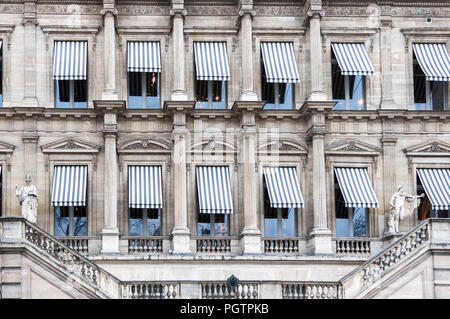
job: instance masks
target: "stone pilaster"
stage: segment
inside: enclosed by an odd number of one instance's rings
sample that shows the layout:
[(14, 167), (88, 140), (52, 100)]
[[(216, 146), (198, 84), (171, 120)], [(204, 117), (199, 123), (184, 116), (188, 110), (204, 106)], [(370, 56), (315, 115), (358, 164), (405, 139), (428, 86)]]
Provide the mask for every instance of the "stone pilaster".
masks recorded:
[(312, 167), (313, 171), (312, 188), (313, 208), (313, 227), (308, 235), (307, 252), (315, 255), (329, 254), (333, 254), (332, 243), (332, 233), (329, 228), (327, 223), (328, 217), (327, 210), (325, 154), (324, 149), (324, 135), (326, 132), (326, 114), (335, 104), (335, 102), (306, 102), (299, 111), (308, 118), (308, 126), (307, 137), (312, 146), (312, 159), (313, 163)]
[(380, 39), (381, 61), (381, 83), (382, 93), (381, 100), (381, 108), (386, 109), (391, 109), (395, 108), (395, 103), (392, 97), (392, 63), (391, 59), (392, 53), (391, 48), (392, 36), (391, 38), (392, 18), (389, 16), (384, 16), (380, 18)]
[(324, 14), (322, 8), (321, 1), (312, 0), (307, 2), (306, 6), (309, 19), (309, 28), (310, 50), (310, 64), (311, 70), (310, 74), (311, 78), (311, 94), (308, 99), (311, 101), (327, 101), (327, 96), (324, 91), (323, 82), (323, 59), (321, 27), (321, 18)]
[(104, 196), (104, 226), (101, 233), (102, 237), (102, 245), (101, 254), (119, 254), (119, 235), (117, 210), (118, 206), (118, 189), (119, 173), (117, 154), (117, 114), (124, 110), (125, 103), (122, 101), (112, 102), (114, 101), (94, 101), (94, 105), (96, 109), (104, 114), (104, 126), (103, 131), (105, 142)]
[(235, 102), (232, 111), (241, 113), (241, 129), (239, 135), (239, 143), (241, 147), (239, 154), (239, 162), (242, 173), (241, 175), (243, 198), (244, 226), (241, 233), (241, 249), (243, 254), (261, 254), (261, 232), (258, 227), (257, 201), (258, 203), (257, 192), (256, 156), (257, 146), (257, 134), (255, 118), (255, 113), (260, 112), (265, 104), (261, 102)]
[(24, 76), (24, 99), (21, 106), (32, 107), (38, 107), (38, 101), (36, 93), (36, 27), (37, 23), (36, 14), (36, 5), (34, 2), (24, 3), (23, 26), (24, 24)]
[(249, 3), (241, 2), (239, 14), (240, 18), (240, 38), (241, 50), (242, 72), (242, 90), (240, 98), (241, 101), (257, 101), (258, 98), (254, 88), (253, 74), (253, 51), (252, 42), (253, 44), (252, 35), (252, 17), (256, 14), (253, 8), (253, 4)]
[(173, 52), (173, 90), (171, 96), (171, 100), (176, 101), (188, 101), (188, 96), (185, 87), (185, 66), (184, 21), (184, 17), (186, 14), (186, 9), (185, 11), (183, 1), (172, 1), (172, 9), (170, 13), (172, 17), (172, 30)]
[(171, 165), (173, 169), (173, 190), (172, 192), (174, 200), (174, 227), (172, 231), (172, 254), (191, 254), (190, 245), (190, 237), (191, 233), (187, 224), (188, 217), (187, 202), (187, 176), (186, 167), (187, 163), (186, 154), (186, 150), (190, 142), (190, 135), (186, 125), (186, 113), (194, 108), (195, 101), (179, 102), (165, 102), (165, 110), (173, 115), (173, 125), (172, 136), (173, 146), (171, 159), (172, 161)]
[(115, 18), (118, 12), (116, 8), (115, 9), (113, 4), (104, 3), (104, 7), (101, 12), (103, 16), (104, 22), (104, 64), (105, 74), (104, 89), (102, 93), (102, 100), (117, 100), (118, 96), (116, 90), (116, 41)]
[(396, 170), (398, 169), (395, 157), (395, 150), (397, 139), (393, 133), (386, 132), (383, 136), (381, 140), (383, 151), (383, 181), (384, 207), (383, 205), (384, 213), (384, 235), (387, 235), (389, 228), (387, 224), (388, 219), (389, 215), (390, 203), (391, 196), (396, 190)]

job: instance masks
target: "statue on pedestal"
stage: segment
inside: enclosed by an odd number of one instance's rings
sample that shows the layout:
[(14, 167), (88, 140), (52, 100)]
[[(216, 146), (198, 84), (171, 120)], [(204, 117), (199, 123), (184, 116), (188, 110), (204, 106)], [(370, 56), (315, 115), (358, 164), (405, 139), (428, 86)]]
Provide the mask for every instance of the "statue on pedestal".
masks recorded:
[(18, 199), (21, 206), (21, 212), (22, 216), (32, 223), (36, 223), (37, 217), (38, 195), (37, 188), (32, 184), (31, 175), (26, 173), (25, 180), (25, 184), (26, 185), (22, 186), (19, 191), (17, 184), (16, 187), (16, 195)]
[(408, 216), (412, 214), (413, 210), (419, 206), (420, 202), (420, 198), (424, 197), (425, 195), (423, 192), (420, 196), (414, 195), (409, 195), (405, 193), (402, 185), (397, 187), (397, 191), (392, 195), (390, 203), (390, 212), (388, 220), (388, 233), (392, 233), (395, 234), (399, 232), (399, 221)]

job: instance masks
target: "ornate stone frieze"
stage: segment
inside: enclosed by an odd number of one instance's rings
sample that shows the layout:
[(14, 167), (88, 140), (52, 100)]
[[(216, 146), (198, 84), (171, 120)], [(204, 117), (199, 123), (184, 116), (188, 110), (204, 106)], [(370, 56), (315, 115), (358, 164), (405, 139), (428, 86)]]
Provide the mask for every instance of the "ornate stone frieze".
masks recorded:
[(121, 15), (155, 15), (160, 16), (169, 15), (170, 10), (170, 6), (156, 6), (136, 5), (118, 5), (117, 7), (120, 16)]
[(276, 153), (280, 152), (282, 153), (286, 152), (291, 153), (299, 153), (306, 154), (307, 152), (306, 147), (293, 142), (283, 140), (275, 142), (271, 142), (261, 145), (258, 149), (259, 153)]
[(355, 141), (350, 141), (347, 146), (346, 146), (338, 150), (341, 151), (351, 151), (366, 152), (367, 150), (360, 147), (356, 145)]
[(4, 13), (13, 14), (22, 14), (25, 12), (24, 7), (24, 5), (20, 4), (0, 4), (0, 12)]
[(131, 144), (123, 148), (123, 150), (166, 150), (166, 148), (165, 148), (160, 145), (153, 143), (149, 140), (142, 140), (142, 141)]
[(64, 15), (83, 14), (99, 14), (103, 7), (100, 5), (87, 5), (71, 4), (67, 5), (53, 4), (46, 4), (44, 5), (37, 5), (36, 9), (36, 13), (41, 14), (60, 14)]
[(73, 138), (65, 138), (60, 140), (40, 146), (43, 153), (64, 153), (68, 152), (77, 153), (98, 153), (101, 148), (101, 146), (83, 141)]
[(254, 10), (255, 10), (257, 16), (304, 16), (305, 14), (305, 10), (303, 7), (297, 6), (261, 6), (257, 5), (259, 6), (254, 6)]
[(187, 10), (187, 15), (194, 16), (237, 16), (239, 13), (239, 9), (235, 6), (185, 6), (186, 12)]
[(125, 142), (120, 144), (118, 148), (118, 153), (144, 153), (148, 152), (155, 153), (171, 153), (171, 143), (166, 141), (152, 138), (141, 138), (139, 139), (129, 140)]
[(324, 6), (323, 9), (325, 13), (325, 16), (339, 16), (343, 17), (354, 16), (377, 16), (381, 13), (379, 7), (372, 5), (367, 6)]

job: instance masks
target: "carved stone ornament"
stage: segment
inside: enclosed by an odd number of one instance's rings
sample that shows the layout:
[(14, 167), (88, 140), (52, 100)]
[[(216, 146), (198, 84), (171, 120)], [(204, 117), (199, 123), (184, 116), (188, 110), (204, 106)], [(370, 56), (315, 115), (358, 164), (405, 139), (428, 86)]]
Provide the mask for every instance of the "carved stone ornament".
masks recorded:
[(149, 140), (143, 140), (135, 143), (133, 143), (125, 147), (124, 150), (167, 150), (167, 149), (160, 145), (153, 143)]
[(430, 147), (421, 151), (422, 152), (448, 152), (448, 150), (441, 148), (437, 142), (433, 142)]
[(340, 150), (345, 151), (352, 151), (365, 152), (368, 151), (362, 148), (357, 146), (355, 142), (356, 141), (350, 141), (348, 145)]

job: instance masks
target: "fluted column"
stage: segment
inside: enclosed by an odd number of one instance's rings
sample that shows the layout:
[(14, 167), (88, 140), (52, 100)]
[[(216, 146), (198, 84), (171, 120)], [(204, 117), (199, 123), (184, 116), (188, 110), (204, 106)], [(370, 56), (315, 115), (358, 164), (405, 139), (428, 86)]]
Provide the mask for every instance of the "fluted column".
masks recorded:
[(115, 15), (117, 15), (117, 9), (114, 8), (114, 5), (106, 5), (102, 12), (104, 20), (104, 65), (105, 73), (104, 86), (104, 90), (102, 93), (102, 100), (117, 100), (118, 98), (116, 90), (116, 57), (115, 53), (116, 43), (115, 18)]
[(25, 10), (23, 18), (24, 30), (24, 98), (22, 105), (27, 107), (34, 106), (38, 106), (38, 100), (36, 94), (36, 26), (37, 22), (36, 15), (36, 3), (25, 3), (24, 6)]
[(252, 34), (252, 18), (255, 13), (251, 10), (242, 10), (238, 13), (241, 17), (240, 24), (241, 57), (242, 65), (242, 90), (240, 98), (241, 101), (255, 101), (258, 99), (254, 89), (253, 70), (253, 57)]
[(324, 91), (323, 84), (323, 63), (322, 40), (320, 21), (323, 14), (319, 6), (318, 8), (311, 9), (308, 11), (309, 21), (310, 54), (310, 64), (311, 70), (310, 74), (311, 78), (311, 94), (308, 100), (315, 101), (327, 101), (327, 96)]
[(120, 101), (115, 102), (111, 101), (94, 101), (95, 109), (104, 114), (104, 129), (103, 127), (105, 160), (104, 165), (104, 226), (101, 233), (102, 237), (102, 245), (101, 254), (116, 254), (120, 253), (119, 237), (120, 233), (118, 227), (118, 190), (119, 172), (117, 154), (117, 136), (118, 132), (117, 125), (117, 113), (124, 111), (124, 102)]
[(188, 99), (186, 92), (185, 85), (185, 72), (184, 29), (184, 16), (186, 15), (186, 11), (183, 9), (177, 9), (175, 10), (171, 10), (170, 14), (173, 16), (172, 21), (172, 31), (173, 51), (173, 55), (172, 59), (173, 63), (173, 89), (171, 97), (172, 101), (184, 101)]

